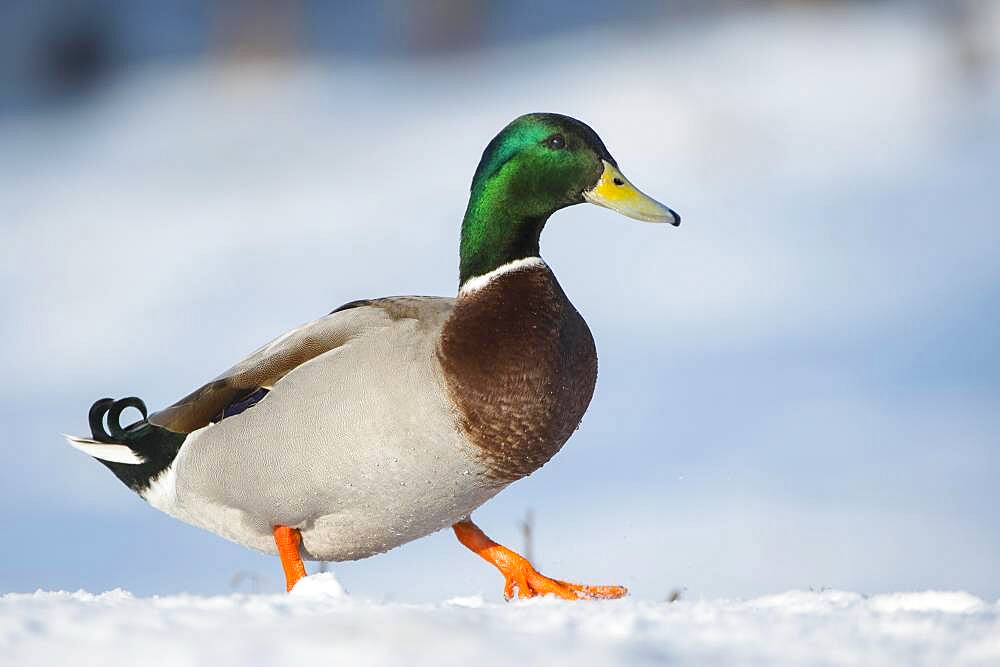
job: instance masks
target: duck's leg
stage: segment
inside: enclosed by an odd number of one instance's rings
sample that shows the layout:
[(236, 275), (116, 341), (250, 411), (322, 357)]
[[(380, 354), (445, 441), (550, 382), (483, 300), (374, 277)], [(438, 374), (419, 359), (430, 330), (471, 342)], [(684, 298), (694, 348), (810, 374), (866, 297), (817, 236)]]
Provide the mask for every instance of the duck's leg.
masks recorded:
[(535, 570), (529, 561), (515, 552), (494, 542), (468, 517), (453, 525), (453, 530), (461, 543), (495, 566), (505, 578), (504, 597), (509, 600), (516, 596), (522, 598), (529, 598), (537, 595), (552, 594), (561, 598), (571, 600), (600, 598), (607, 599), (622, 598), (627, 592), (627, 588), (619, 586), (590, 586), (571, 583), (546, 577)]
[(305, 566), (300, 556), (299, 549), (301, 538), (299, 530), (285, 526), (273, 526), (273, 532), (274, 538), (286, 579), (286, 590), (290, 592), (297, 582), (306, 575)]

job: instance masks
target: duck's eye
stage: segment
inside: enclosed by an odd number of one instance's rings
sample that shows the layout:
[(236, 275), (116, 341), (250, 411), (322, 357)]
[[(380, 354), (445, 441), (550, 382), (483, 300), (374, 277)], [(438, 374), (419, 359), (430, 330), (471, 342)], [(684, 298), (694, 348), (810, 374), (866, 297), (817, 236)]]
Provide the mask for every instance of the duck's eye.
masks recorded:
[(561, 134), (555, 134), (546, 140), (545, 144), (549, 148), (555, 150), (559, 150), (565, 148), (565, 137)]

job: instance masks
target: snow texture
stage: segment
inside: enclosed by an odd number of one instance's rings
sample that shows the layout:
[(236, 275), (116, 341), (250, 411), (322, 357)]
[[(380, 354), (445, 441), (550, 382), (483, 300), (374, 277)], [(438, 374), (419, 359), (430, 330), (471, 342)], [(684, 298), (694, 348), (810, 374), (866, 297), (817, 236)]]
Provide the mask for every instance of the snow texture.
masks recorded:
[(34, 665), (170, 665), (213, 665), (323, 664), (361, 666), (398, 665), (598, 665), (872, 665), (984, 666), (1000, 664), (1000, 602), (990, 603), (964, 592), (893, 593), (868, 597), (844, 591), (795, 591), (748, 600), (681, 600), (674, 602), (619, 601), (571, 603), (545, 598), (498, 605), (476, 597), (454, 598), (438, 604), (384, 603), (350, 598), (331, 573), (306, 577), (290, 595), (177, 596), (141, 598), (119, 589), (101, 594), (38, 591), (33, 594), (8, 594), (0, 599), (0, 663), (28, 667)]

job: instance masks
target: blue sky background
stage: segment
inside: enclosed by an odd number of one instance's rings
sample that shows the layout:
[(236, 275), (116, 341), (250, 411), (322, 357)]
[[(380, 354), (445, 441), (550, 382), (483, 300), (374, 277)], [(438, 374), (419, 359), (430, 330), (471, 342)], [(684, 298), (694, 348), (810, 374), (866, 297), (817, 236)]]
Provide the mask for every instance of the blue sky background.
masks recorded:
[[(682, 213), (680, 229), (641, 225), (595, 207), (575, 206), (552, 217), (541, 250), (595, 335), (601, 360), (597, 392), (581, 428), (552, 463), (483, 506), (476, 518), (494, 538), (520, 549), (519, 521), (531, 507), (537, 519), (535, 548), (541, 570), (561, 578), (627, 585), (639, 599), (662, 599), (674, 588), (691, 597), (741, 597), (795, 588), (832, 587), (867, 592), (962, 588), (991, 600), (1000, 597), (1000, 485), (1000, 235), (997, 176), (1000, 165), (1000, 85), (996, 67), (974, 74), (963, 67), (954, 32), (930, 13), (891, 4), (800, 10), (755, 9), (706, 20), (588, 27), (519, 43), (410, 59), (309, 59), (256, 63), (201, 59), (144, 64), (80, 104), (0, 115), (1, 350), (0, 502), (6, 510), (0, 591), (124, 587), (138, 594), (229, 592), (238, 573), (251, 573), (266, 592), (282, 586), (279, 563), (149, 509), (99, 464), (64, 445), (60, 432), (85, 433), (86, 410), (98, 396), (141, 395), (151, 407), (172, 402), (275, 335), (351, 299), (403, 293), (454, 294), (457, 274), (457, 234), (473, 170), (486, 143), (510, 118), (540, 109), (571, 114), (594, 126), (633, 183)], [(377, 599), (428, 600), (480, 592), (499, 598), (500, 576), (443, 532), (370, 560), (331, 566), (352, 593)], [(983, 18), (979, 28), (1000, 36), (996, 13)]]

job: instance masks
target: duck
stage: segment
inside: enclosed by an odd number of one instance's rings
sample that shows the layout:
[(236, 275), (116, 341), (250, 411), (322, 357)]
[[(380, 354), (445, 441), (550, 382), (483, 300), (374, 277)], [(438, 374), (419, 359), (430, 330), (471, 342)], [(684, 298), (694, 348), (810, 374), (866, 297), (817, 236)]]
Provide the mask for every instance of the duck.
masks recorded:
[[(544, 466), (576, 431), (591, 401), (597, 377), (597, 353), (592, 333), (539, 253), (540, 235), (551, 215), (564, 208), (588, 202), (640, 221), (680, 225), (680, 215), (632, 186), (594, 129), (573, 117), (552, 113), (532, 113), (515, 118), (488, 143), (474, 174), (460, 235), (458, 291), (455, 297), (399, 296), (354, 300), (273, 340), (177, 402), (151, 414), (139, 397), (97, 399), (88, 413), (91, 436), (65, 436), (71, 445), (101, 463), (153, 508), (243, 546), (279, 556), (288, 592), (306, 575), (304, 560), (337, 561), (364, 559), (451, 526), (460, 543), (500, 570), (506, 600), (546, 595), (568, 600), (620, 598), (628, 592), (622, 586), (580, 584), (544, 576), (522, 555), (490, 539), (472, 519), (472, 513), (506, 487)], [(136, 409), (142, 418), (124, 427), (120, 416), (126, 410)]]

